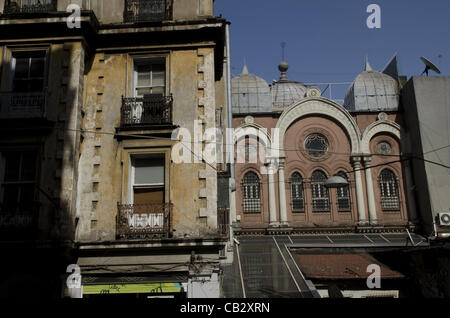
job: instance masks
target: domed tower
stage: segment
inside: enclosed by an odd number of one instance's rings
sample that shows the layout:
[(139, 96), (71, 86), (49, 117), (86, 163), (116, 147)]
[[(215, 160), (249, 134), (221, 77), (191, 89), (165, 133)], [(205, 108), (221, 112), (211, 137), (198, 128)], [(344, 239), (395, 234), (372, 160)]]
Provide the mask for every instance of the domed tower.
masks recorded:
[(284, 61), (279, 64), (278, 68), (281, 73), (280, 79), (272, 84), (271, 85), (271, 89), (273, 105), (274, 110), (281, 110), (300, 100), (305, 98), (307, 90), (307, 87), (303, 83), (294, 81), (290, 81), (287, 77), (287, 72), (290, 66)]
[(255, 75), (249, 73), (246, 65), (245, 64), (242, 73), (242, 74), (232, 79), (232, 109), (234, 114), (251, 113), (268, 113), (272, 112), (272, 104), (270, 90), (268, 83), (263, 79)]
[(349, 111), (368, 112), (393, 111), (397, 111), (399, 106), (399, 95), (400, 93), (398, 81), (389, 75), (379, 72), (373, 70), (368, 61), (366, 61), (365, 71), (358, 75), (356, 79), (347, 91), (344, 103), (344, 107)]

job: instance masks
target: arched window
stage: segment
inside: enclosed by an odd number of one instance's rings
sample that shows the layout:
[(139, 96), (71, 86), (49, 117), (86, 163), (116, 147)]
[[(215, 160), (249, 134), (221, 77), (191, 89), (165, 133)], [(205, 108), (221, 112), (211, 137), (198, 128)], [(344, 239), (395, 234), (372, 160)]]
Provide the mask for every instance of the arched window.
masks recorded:
[(395, 175), (392, 171), (388, 169), (384, 169), (381, 173), (379, 179), (379, 183), (381, 198), (381, 204), (382, 210), (399, 210), (400, 206), (399, 193), (398, 183), (397, 179)]
[[(349, 187), (348, 185), (343, 187), (339, 187), (336, 189), (337, 201), (338, 211), (342, 212), (346, 212), (351, 211), (351, 207), (350, 194)], [(337, 175), (343, 178), (348, 181), (347, 175), (343, 172), (342, 171), (337, 174)]]
[(295, 212), (304, 212), (304, 206), (305, 208), (304, 200), (304, 196), (303, 181), (301, 176), (298, 172), (294, 172), (296, 173), (293, 173), (290, 180), (291, 186), (291, 193), (292, 211)]
[(243, 203), (243, 213), (260, 213), (261, 211), (260, 181), (256, 173), (252, 172), (245, 173), (242, 183)]
[(326, 175), (321, 171), (316, 170), (312, 175), (311, 181), (312, 201), (312, 208), (313, 212), (326, 212), (330, 211), (330, 208), (328, 190), (324, 184), (327, 179)]

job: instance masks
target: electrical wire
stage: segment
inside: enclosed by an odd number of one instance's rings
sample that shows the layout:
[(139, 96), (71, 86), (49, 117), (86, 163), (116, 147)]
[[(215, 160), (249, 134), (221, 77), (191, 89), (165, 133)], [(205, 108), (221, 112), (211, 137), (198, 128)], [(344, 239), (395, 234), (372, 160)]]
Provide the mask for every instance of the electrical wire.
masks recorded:
[[(179, 142), (191, 152), (196, 158), (205, 163), (215, 170), (218, 171), (213, 165), (202, 158), (193, 152), (190, 147), (189, 147), (184, 144), (191, 143), (196, 143), (192, 141), (188, 142), (176, 140), (174, 140), (171, 138), (163, 137), (149, 136), (129, 134), (120, 134), (109, 132), (92, 131), (81, 129), (73, 129), (59, 128), (68, 131), (74, 131), (84, 133), (102, 134), (107, 135), (128, 137), (139, 138), (143, 139), (164, 140), (169, 140), (173, 142)], [(444, 168), (450, 169), (450, 166), (445, 165), (441, 163), (436, 162), (417, 156), (412, 155), (390, 154), (363, 154), (366, 155), (388, 157), (409, 157), (415, 159), (422, 160), (428, 163), (433, 164), (440, 166)], [(350, 156), (355, 154), (348, 153), (332, 152), (327, 153), (338, 155), (343, 155)], [(437, 152), (442, 149), (435, 149), (427, 153)], [(305, 152), (308, 150), (300, 149), (296, 149), (295, 151)], [(270, 148), (276, 150), (280, 150), (287, 151), (287, 149), (282, 149)], [(222, 143), (214, 142), (213, 143), (220, 144)], [(447, 146), (442, 148), (450, 147), (450, 145)], [(197, 143), (203, 143), (202, 141)]]

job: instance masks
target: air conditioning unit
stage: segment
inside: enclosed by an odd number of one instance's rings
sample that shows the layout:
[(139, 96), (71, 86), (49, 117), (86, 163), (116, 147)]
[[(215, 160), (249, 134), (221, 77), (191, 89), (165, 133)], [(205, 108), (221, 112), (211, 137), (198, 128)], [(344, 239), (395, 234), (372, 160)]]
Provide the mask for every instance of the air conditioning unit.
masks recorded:
[(439, 221), (439, 225), (444, 226), (450, 226), (450, 213), (439, 213), (438, 215)]

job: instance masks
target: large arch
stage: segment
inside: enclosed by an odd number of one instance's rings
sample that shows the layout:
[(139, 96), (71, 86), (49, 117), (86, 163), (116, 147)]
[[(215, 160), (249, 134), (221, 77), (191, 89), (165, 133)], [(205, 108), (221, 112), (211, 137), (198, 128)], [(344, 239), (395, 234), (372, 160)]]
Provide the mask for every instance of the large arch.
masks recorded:
[(332, 119), (342, 126), (350, 140), (352, 154), (356, 154), (360, 153), (360, 147), (361, 133), (354, 119), (346, 109), (340, 105), (328, 99), (320, 97), (308, 98), (300, 101), (287, 108), (280, 117), (276, 126), (278, 135), (274, 140), (278, 140), (279, 144), (272, 147), (275, 149), (280, 149), (279, 156), (284, 158), (284, 137), (287, 130), (296, 120), (309, 115), (321, 115)]
[(400, 140), (400, 126), (396, 123), (392, 121), (384, 119), (386, 120), (379, 120), (373, 123), (366, 128), (363, 133), (361, 143), (361, 152), (365, 154), (370, 154), (370, 142), (372, 138), (376, 135), (380, 133), (387, 133), (392, 135), (396, 137), (399, 142)]
[[(265, 137), (259, 139), (264, 143), (266, 147), (270, 146), (271, 142), (271, 137), (268, 131), (268, 129), (261, 126), (255, 123), (244, 123), (235, 129), (233, 133), (233, 142), (234, 144), (241, 138), (245, 136), (253, 135), (257, 137), (263, 137), (261, 136)], [(256, 132), (254, 131), (258, 132), (256, 134), (252, 134), (252, 132)]]

